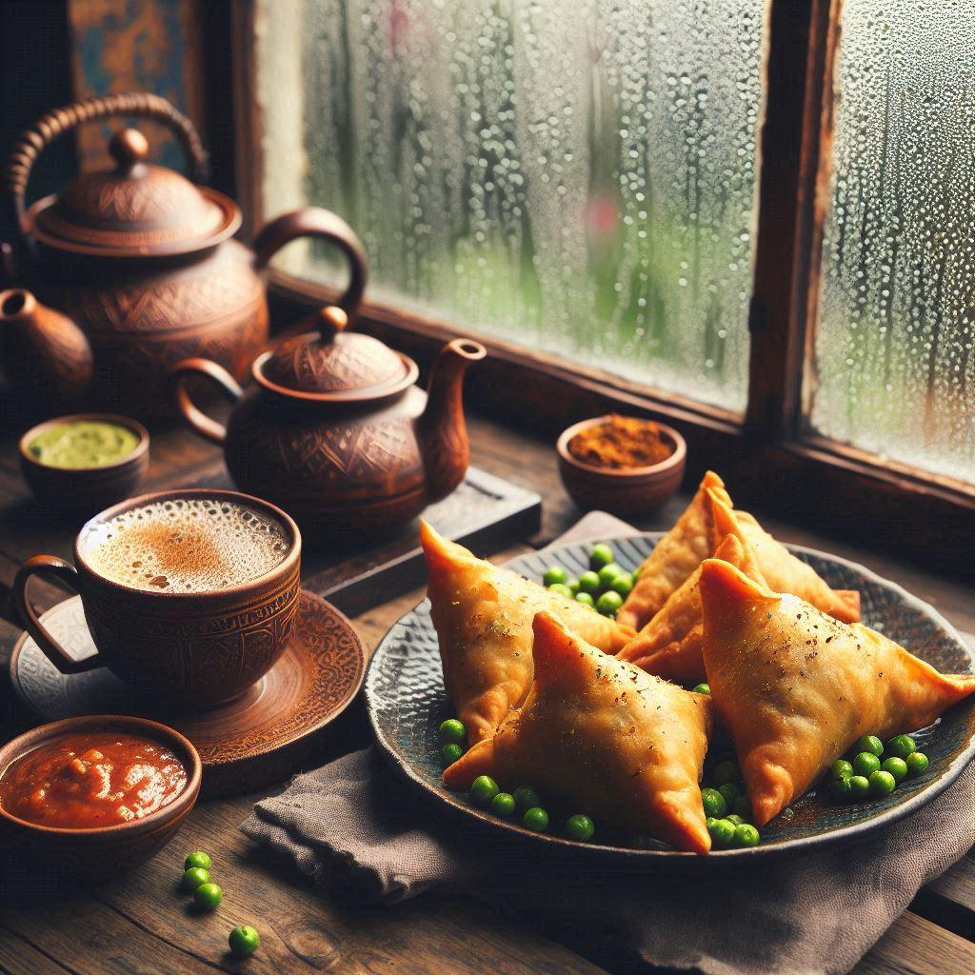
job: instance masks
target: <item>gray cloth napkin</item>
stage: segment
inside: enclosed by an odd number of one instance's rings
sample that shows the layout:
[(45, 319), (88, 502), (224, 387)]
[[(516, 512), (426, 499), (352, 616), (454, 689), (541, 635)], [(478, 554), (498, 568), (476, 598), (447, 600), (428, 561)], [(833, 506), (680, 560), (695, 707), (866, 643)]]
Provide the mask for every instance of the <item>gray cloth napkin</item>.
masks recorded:
[[(921, 886), (944, 872), (974, 844), (974, 764), (938, 799), (898, 825), (850, 846), (802, 854), (745, 871), (654, 873), (525, 847), (461, 821), (406, 791), (371, 746), (295, 778), (281, 795), (260, 802), (242, 828), (246, 835), (290, 857), (304, 874), (348, 899), (387, 903), (408, 899), (428, 890), (467, 892), (556, 935), (570, 931), (591, 935), (607, 947), (628, 948), (653, 967), (714, 973), (847, 973), (907, 906)], [(622, 535), (631, 528), (604, 513), (590, 513), (558, 542)]]

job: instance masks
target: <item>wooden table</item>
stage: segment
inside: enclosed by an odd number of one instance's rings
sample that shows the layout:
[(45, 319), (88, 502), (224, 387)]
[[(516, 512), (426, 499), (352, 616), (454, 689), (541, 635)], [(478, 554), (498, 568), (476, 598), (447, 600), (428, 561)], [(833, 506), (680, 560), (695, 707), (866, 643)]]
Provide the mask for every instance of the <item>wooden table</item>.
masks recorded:
[[(36, 894), (38, 887), (7, 877), (0, 881), (0, 970), (13, 973), (124, 972), (223, 972), (558, 973), (641, 972), (646, 967), (584, 933), (542, 932), (529, 920), (513, 921), (468, 899), (425, 896), (391, 908), (350, 907), (315, 890), (282, 861), (251, 843), (237, 830), (255, 800), (276, 790), (272, 787), (251, 796), (200, 803), (176, 838), (146, 865), (115, 880), (77, 893)], [(922, 893), (858, 965), (857, 973), (974, 973), (974, 859), (973, 851)], [(0, 439), (0, 739), (34, 724), (12, 701), (5, 661), (20, 630), (9, 598), (15, 569), (25, 557), (44, 551), (69, 556), (73, 524), (29, 519), (28, 494), (19, 477), (13, 436)], [(580, 516), (561, 488), (552, 446), (477, 418), (472, 420), (473, 464), (540, 493), (544, 500), (543, 527), (536, 538), (495, 556), (501, 560), (550, 541)], [(973, 588), (861, 550), (850, 541), (828, 540), (769, 519), (766, 525), (782, 539), (822, 548), (863, 563), (934, 604), (962, 632), (974, 631)], [(175, 485), (227, 485), (218, 451), (178, 429), (155, 431), (146, 491)], [(185, 851), (202, 847), (215, 857), (225, 897), (217, 912), (190, 919), (175, 889)], [(422, 597), (419, 591), (391, 598), (353, 620), (367, 647), (372, 649), (391, 624)], [(332, 727), (321, 763), (369, 742), (363, 707), (358, 702)], [(254, 922), (261, 930), (261, 951), (241, 964), (224, 955), (227, 931), (238, 922)], [(667, 528), (687, 501), (676, 499), (641, 528)], [(64, 598), (63, 590), (36, 582), (32, 592), (44, 608)], [(316, 572), (316, 556), (304, 557), (304, 571)]]

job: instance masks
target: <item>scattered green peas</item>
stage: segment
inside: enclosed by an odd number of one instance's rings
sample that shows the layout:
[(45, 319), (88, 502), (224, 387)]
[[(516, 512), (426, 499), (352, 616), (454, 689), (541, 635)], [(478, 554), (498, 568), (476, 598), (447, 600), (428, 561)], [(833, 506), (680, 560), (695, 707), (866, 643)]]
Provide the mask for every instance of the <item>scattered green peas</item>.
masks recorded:
[(724, 847), (729, 845), (733, 841), (738, 827), (725, 818), (720, 818), (715, 820), (710, 824), (707, 820), (707, 828), (714, 844), (718, 847)]
[(525, 811), (523, 818), (524, 825), (531, 830), (538, 831), (544, 831), (547, 827), (549, 823), (549, 815), (542, 807), (534, 806)]
[(554, 584), (566, 584), (568, 580), (568, 573), (564, 568), (557, 566), (551, 566), (544, 572), (543, 581), (546, 586), (550, 586)]
[(723, 818), (727, 810), (726, 800), (720, 792), (712, 788), (704, 788), (702, 792), (703, 809), (707, 817)]
[(874, 735), (863, 735), (856, 743), (853, 749), (857, 753), (868, 752), (876, 756), (881, 756), (884, 751), (884, 747), (880, 738)]
[(200, 867), (191, 867), (184, 872), (182, 883), (183, 888), (189, 891), (193, 891), (198, 887), (211, 881), (210, 873), (206, 868)]
[(623, 569), (614, 561), (600, 568), (598, 575), (602, 588), (608, 589), (615, 580), (624, 573)]
[(598, 570), (607, 565), (612, 563), (614, 559), (610, 546), (605, 543), (600, 543), (595, 545), (591, 553), (590, 560), (590, 565), (593, 570)]
[(620, 594), (614, 591), (608, 591), (600, 595), (596, 602), (596, 609), (602, 614), (610, 616), (616, 613), (623, 603), (623, 599)]
[(733, 810), (735, 814), (745, 819), (752, 817), (752, 807), (749, 798), (746, 794), (741, 792), (735, 799), (733, 803)]
[(896, 780), (890, 772), (879, 769), (872, 773), (868, 778), (871, 794), (876, 797), (882, 797), (892, 793), (896, 786)]
[(725, 820), (729, 821), (735, 825), (738, 826), (746, 823), (745, 818), (737, 814), (733, 813), (729, 813), (725, 816)]
[(202, 851), (198, 850), (190, 853), (186, 858), (184, 862), (184, 869), (199, 868), (208, 869), (211, 867), (212, 861), (209, 855)]
[(908, 755), (916, 750), (916, 745), (912, 737), (906, 734), (900, 734), (890, 739), (885, 746), (886, 755), (905, 760)]
[(571, 578), (566, 582), (566, 586), (568, 586), (572, 594), (576, 596), (580, 589), (580, 584), (578, 578)]
[(508, 817), (516, 810), (516, 802), (512, 794), (504, 792), (498, 792), (491, 801), (491, 808), (493, 812), (501, 817)]
[(706, 683), (700, 683), (693, 688), (693, 692), (707, 695), (711, 694), (710, 686)]
[(540, 807), (542, 802), (538, 793), (531, 786), (522, 786), (513, 791), (513, 796), (519, 809), (525, 811), (534, 807)]
[(830, 791), (832, 799), (837, 803), (850, 803), (853, 799), (852, 777), (844, 777), (835, 779), (830, 782)]
[(892, 775), (897, 785), (908, 775), (908, 766), (905, 760), (892, 756), (885, 759), (882, 764), (882, 770)]
[(242, 958), (250, 955), (258, 948), (260, 941), (259, 934), (254, 927), (247, 925), (238, 925), (231, 930), (228, 939), (230, 950), (235, 957)]
[(734, 802), (739, 793), (737, 786), (733, 783), (724, 783), (717, 789), (726, 802), (728, 810), (731, 810)]
[(837, 780), (846, 778), (850, 778), (855, 773), (852, 764), (848, 761), (844, 759), (837, 759), (831, 765), (829, 777), (833, 780)]
[(734, 783), (739, 780), (739, 771), (736, 764), (729, 760), (725, 760), (715, 765), (714, 774), (715, 781), (721, 784), (730, 783)]
[(473, 782), (471, 788), (471, 795), (476, 804), (483, 806), (488, 806), (500, 790), (498, 784), (490, 777), (485, 774), (476, 778)]
[(908, 771), (911, 776), (917, 776), (925, 772), (929, 765), (928, 757), (923, 752), (915, 751), (909, 754), (905, 759)]
[(623, 597), (627, 597), (633, 588), (633, 582), (630, 574), (623, 573), (615, 577), (610, 586), (611, 590), (619, 594)]
[(856, 801), (865, 799), (870, 794), (870, 786), (869, 781), (865, 776), (855, 775), (850, 778), (851, 792), (851, 800)]
[(879, 771), (881, 768), (881, 762), (876, 754), (869, 751), (864, 751), (857, 754), (852, 762), (853, 769), (856, 774), (865, 777), (870, 777), (872, 773)]
[(595, 607), (595, 602), (593, 597), (590, 593), (583, 591), (579, 591), (575, 596), (576, 601), (591, 607)]
[(197, 906), (208, 911), (216, 908), (222, 900), (223, 895), (222, 890), (219, 886), (211, 882), (207, 882), (197, 887), (193, 892), (193, 900)]
[(442, 760), (446, 766), (450, 765), (454, 763), (463, 756), (464, 751), (461, 745), (457, 743), (447, 743), (442, 746), (441, 750)]
[(464, 742), (466, 735), (466, 729), (463, 723), (459, 719), (452, 718), (444, 721), (439, 727), (439, 735), (442, 743), (460, 743)]
[(753, 847), (759, 844), (760, 836), (756, 827), (751, 824), (745, 823), (736, 826), (733, 841), (734, 846), (742, 848)]
[(566, 584), (560, 583), (550, 584), (547, 589), (568, 598), (572, 598), (574, 595), (570, 588)]
[(600, 579), (597, 573), (591, 570), (587, 570), (579, 576), (580, 592), (590, 594), (595, 594), (599, 593), (601, 586)]
[(565, 832), (567, 836), (574, 840), (581, 841), (588, 841), (593, 836), (595, 828), (593, 822), (588, 816), (581, 814), (575, 814), (568, 818), (565, 825)]

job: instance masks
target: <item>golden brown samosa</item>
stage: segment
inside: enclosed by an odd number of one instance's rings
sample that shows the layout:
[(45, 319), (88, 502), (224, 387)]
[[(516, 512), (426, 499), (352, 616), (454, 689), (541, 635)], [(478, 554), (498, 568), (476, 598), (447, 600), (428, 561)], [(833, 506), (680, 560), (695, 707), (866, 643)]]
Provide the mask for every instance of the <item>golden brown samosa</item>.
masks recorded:
[(703, 656), (713, 701), (733, 737), (757, 826), (763, 825), (806, 791), (817, 778), (862, 735), (875, 734), (885, 738), (927, 726), (951, 706), (974, 692), (973, 675), (945, 676), (882, 635), (862, 625), (842, 623), (793, 595), (778, 594), (757, 584), (728, 563), (710, 559), (703, 564), (700, 581), (704, 625)]
[(440, 536), (428, 523), (421, 521), (421, 540), (429, 571), (428, 595), (431, 602), (431, 615), (438, 637), (446, 687), (472, 744), (492, 735), (504, 717), (523, 700), (533, 678), (532, 621), (536, 611), (546, 608), (593, 645), (614, 655), (635, 633), (580, 602), (562, 596), (516, 574), (475, 557), (469, 550)]
[(622, 624), (639, 629), (649, 622), (664, 605), (671, 594), (683, 584), (702, 562), (712, 554), (719, 541), (715, 527), (709, 490), (732, 505), (721, 478), (712, 471), (707, 471), (696, 493), (687, 508), (670, 531), (661, 539), (641, 566), (636, 584), (618, 613), (617, 620)]
[(523, 706), (509, 716), (492, 739), (480, 742), (444, 772), (444, 782), (453, 789), (468, 789), (476, 777), (488, 773), (509, 791), (528, 781), (549, 796), (560, 799), (608, 825), (633, 829), (653, 836), (682, 850), (705, 854), (711, 848), (698, 781), (712, 728), (711, 698), (686, 691), (602, 653), (566, 628), (554, 615), (542, 611), (533, 619), (535, 680)]

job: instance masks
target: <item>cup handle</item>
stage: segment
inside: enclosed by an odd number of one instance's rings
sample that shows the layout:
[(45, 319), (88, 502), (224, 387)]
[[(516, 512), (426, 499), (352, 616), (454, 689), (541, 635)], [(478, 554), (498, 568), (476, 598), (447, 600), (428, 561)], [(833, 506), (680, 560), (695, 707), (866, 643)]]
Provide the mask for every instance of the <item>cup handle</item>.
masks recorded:
[(170, 386), (178, 410), (190, 428), (206, 439), (219, 446), (223, 445), (227, 434), (226, 427), (207, 415), (194, 404), (186, 387), (186, 380), (193, 375), (202, 375), (212, 381), (221, 391), (231, 403), (236, 403), (242, 395), (242, 388), (228, 371), (213, 361), (198, 357), (183, 360), (173, 367), (170, 374)]
[(51, 663), (63, 674), (77, 674), (103, 665), (102, 657), (97, 653), (80, 660), (73, 659), (51, 635), (42, 623), (27, 598), (27, 590), (30, 578), (35, 574), (48, 573), (59, 578), (77, 590), (78, 572), (72, 564), (58, 557), (50, 555), (38, 555), (27, 560), (19, 569), (14, 579), (13, 590), (16, 602), (28, 633)]

